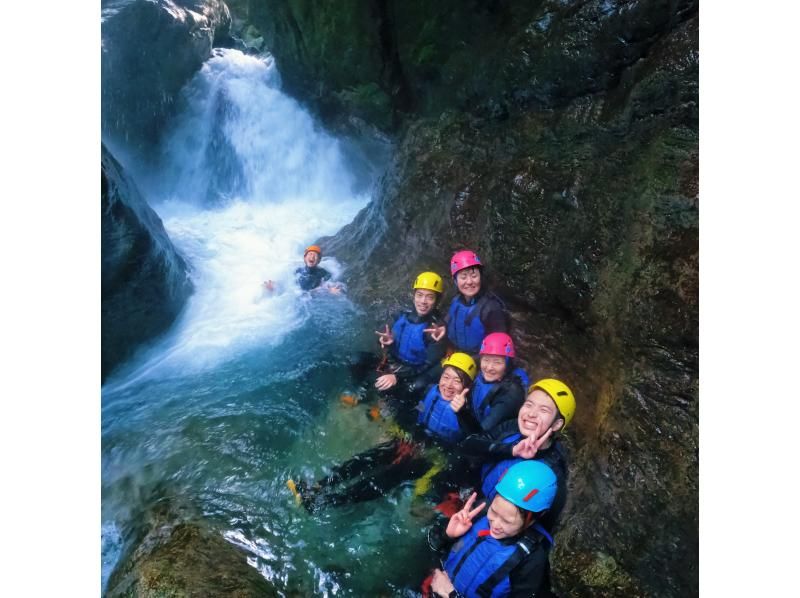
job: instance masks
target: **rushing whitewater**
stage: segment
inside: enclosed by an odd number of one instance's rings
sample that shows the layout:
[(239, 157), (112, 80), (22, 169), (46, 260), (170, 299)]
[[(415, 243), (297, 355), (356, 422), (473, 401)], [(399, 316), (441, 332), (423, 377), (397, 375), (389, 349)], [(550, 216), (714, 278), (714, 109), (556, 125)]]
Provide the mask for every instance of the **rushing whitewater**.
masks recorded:
[[(347, 367), (353, 351), (374, 345), (371, 325), (361, 321), (359, 310), (346, 298), (323, 291), (302, 294), (293, 282), (293, 270), (302, 263), (303, 247), (349, 223), (369, 199), (371, 165), (355, 161), (340, 141), (321, 130), (299, 104), (281, 92), (279, 76), (272, 61), (229, 50), (217, 50), (183, 92), (183, 108), (166, 135), (156, 172), (136, 172), (145, 197), (161, 217), (168, 234), (189, 265), (196, 292), (171, 330), (124, 365), (104, 386), (102, 394), (102, 582), (106, 584), (116, 564), (134, 540), (152, 506), (175, 497), (194, 506), (227, 539), (249, 553), (248, 561), (284, 592), (362, 595), (408, 583), (408, 573), (389, 566), (421, 550), (418, 522), (396, 513), (397, 498), (336, 510), (316, 521), (297, 508), (284, 486), (287, 476), (315, 477), (336, 461), (374, 444), (381, 435), (378, 425), (367, 425), (365, 409), (342, 409), (337, 397), (354, 386)], [(321, 264), (338, 276), (346, 265), (326, 255)], [(277, 283), (277, 291), (268, 295), (261, 286), (269, 278)]]
[[(265, 343), (276, 344), (306, 316), (304, 301), (293, 281), (293, 270), (302, 264), (303, 247), (347, 224), (368, 200), (368, 195), (355, 193), (356, 182), (348, 170), (338, 141), (319, 129), (308, 113), (280, 90), (280, 79), (271, 59), (254, 58), (233, 50), (216, 50), (183, 93), (184, 110), (166, 139), (160, 169), (146, 178), (147, 199), (162, 218), (170, 238), (189, 263), (196, 290), (178, 324), (161, 344), (138, 360), (139, 375), (149, 374), (152, 367), (190, 369), (211, 367), (221, 359), (230, 358), (247, 347)], [(278, 291), (268, 296), (260, 286), (267, 278), (277, 282)], [(341, 269), (335, 259), (324, 258), (322, 265), (337, 275)]]

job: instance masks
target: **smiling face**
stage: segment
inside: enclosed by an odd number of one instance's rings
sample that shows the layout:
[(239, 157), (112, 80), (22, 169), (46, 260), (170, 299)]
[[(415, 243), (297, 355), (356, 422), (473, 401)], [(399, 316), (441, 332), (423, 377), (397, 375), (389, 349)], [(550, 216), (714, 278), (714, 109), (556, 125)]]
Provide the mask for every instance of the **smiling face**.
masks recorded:
[(515, 505), (498, 494), (492, 502), (487, 513), (487, 517), (490, 525), (490, 535), (494, 538), (498, 540), (515, 536), (524, 530), (525, 524), (521, 511)]
[(453, 367), (449, 366), (444, 368), (438, 386), (440, 393), (445, 400), (449, 402), (459, 393), (463, 390), (464, 386), (458, 372)]
[(311, 268), (315, 267), (319, 264), (320, 260), (320, 255), (315, 251), (308, 251), (304, 257), (304, 261), (306, 265)]
[(495, 382), (501, 380), (505, 375), (507, 369), (505, 357), (494, 355), (482, 355), (480, 358), (480, 365), (481, 371), (486, 382)]
[(477, 295), (481, 287), (481, 272), (479, 267), (470, 267), (459, 271), (456, 275), (456, 282), (458, 290), (466, 299), (470, 299), (476, 295)]
[(530, 436), (538, 432), (537, 436), (540, 436), (546, 432), (548, 428), (553, 427), (554, 432), (559, 430), (563, 425), (564, 421), (559, 416), (557, 408), (555, 403), (546, 392), (540, 389), (536, 389), (528, 395), (518, 414), (518, 425), (521, 433), (526, 436)]
[(414, 306), (418, 316), (424, 316), (431, 312), (436, 303), (437, 295), (435, 292), (422, 289), (418, 289), (414, 291), (413, 300)]

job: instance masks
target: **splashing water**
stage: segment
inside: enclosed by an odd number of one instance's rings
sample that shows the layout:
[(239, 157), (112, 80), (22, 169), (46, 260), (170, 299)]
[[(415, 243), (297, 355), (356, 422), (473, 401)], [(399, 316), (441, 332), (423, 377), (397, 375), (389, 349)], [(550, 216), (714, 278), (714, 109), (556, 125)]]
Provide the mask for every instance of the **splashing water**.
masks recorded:
[[(383, 500), (336, 509), (314, 518), (297, 509), (284, 485), (287, 476), (314, 478), (335, 462), (377, 443), (383, 432), (369, 421), (363, 408), (342, 409), (337, 396), (353, 384), (347, 368), (348, 355), (372, 338), (371, 327), (365, 332), (358, 308), (345, 297), (323, 292), (301, 293), (294, 283), (294, 269), (302, 264), (303, 247), (349, 223), (369, 199), (346, 157), (339, 141), (322, 131), (298, 104), (280, 91), (280, 79), (272, 61), (217, 49), (184, 91), (184, 106), (164, 142), (160, 169), (142, 179), (143, 192), (161, 217), (168, 234), (189, 265), (196, 291), (172, 330), (125, 365), (104, 386), (102, 396), (102, 488), (103, 586), (148, 508), (168, 495), (188, 496), (230, 541), (249, 553), (248, 561), (282, 592), (322, 595), (367, 595), (411, 585), (419, 572), (413, 564), (424, 553), (420, 522), (409, 514), (410, 491), (402, 490)], [(337, 277), (346, 265), (327, 255), (321, 263)], [(266, 294), (261, 283), (268, 279), (276, 282), (276, 292)]]

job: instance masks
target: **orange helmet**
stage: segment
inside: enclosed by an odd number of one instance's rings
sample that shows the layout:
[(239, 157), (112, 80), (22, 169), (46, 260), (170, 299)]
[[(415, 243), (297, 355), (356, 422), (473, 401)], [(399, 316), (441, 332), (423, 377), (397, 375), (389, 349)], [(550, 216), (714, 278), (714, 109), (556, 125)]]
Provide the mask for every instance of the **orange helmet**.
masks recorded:
[(305, 249), (304, 253), (304, 257), (308, 252), (313, 251), (319, 254), (320, 258), (322, 257), (322, 252), (321, 248), (317, 245), (310, 245)]

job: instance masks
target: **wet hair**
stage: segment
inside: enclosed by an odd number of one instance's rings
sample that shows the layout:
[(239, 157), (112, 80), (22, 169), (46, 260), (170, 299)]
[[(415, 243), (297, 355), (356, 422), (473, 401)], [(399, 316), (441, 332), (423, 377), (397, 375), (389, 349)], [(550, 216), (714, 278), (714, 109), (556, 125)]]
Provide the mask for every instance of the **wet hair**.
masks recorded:
[(532, 523), (537, 520), (546, 513), (547, 509), (537, 512), (529, 511), (517, 506), (523, 521), (523, 528), (527, 527)]

